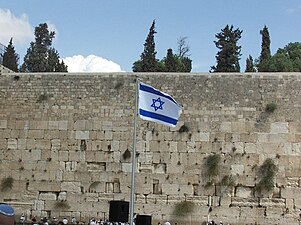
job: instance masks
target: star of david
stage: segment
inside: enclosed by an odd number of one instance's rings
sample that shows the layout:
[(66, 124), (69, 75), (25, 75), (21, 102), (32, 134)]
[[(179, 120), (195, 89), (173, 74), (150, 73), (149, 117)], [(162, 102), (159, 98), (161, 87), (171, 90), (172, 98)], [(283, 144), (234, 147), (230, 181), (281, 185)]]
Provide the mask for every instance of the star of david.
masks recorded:
[(160, 98), (159, 96), (158, 99), (152, 99), (153, 103), (152, 103), (151, 107), (153, 107), (156, 112), (158, 109), (164, 110), (163, 109), (163, 107), (162, 107), (165, 102), (163, 102)]

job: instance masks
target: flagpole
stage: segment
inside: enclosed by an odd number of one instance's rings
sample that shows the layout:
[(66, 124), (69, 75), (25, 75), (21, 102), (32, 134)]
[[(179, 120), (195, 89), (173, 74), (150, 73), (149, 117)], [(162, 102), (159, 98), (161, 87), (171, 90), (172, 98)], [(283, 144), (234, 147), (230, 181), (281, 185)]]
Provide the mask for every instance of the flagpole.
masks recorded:
[(136, 162), (136, 132), (137, 122), (137, 118), (138, 110), (137, 112), (138, 106), (138, 93), (139, 83), (138, 76), (136, 76), (136, 80), (135, 101), (134, 120), (134, 125), (133, 142), (132, 161), (131, 183), (131, 187), (130, 206), (130, 225), (135, 225), (133, 224), (134, 216), (134, 204), (135, 186), (135, 180)]

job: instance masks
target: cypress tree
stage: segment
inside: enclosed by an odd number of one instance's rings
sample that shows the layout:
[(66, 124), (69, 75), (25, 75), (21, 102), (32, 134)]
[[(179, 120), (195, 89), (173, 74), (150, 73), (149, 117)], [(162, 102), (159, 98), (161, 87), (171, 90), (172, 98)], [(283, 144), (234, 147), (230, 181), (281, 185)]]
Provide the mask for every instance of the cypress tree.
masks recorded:
[(19, 57), (17, 53), (16, 53), (12, 42), (12, 38), (11, 37), (9, 44), (5, 50), (4, 54), (3, 55), (3, 66), (4, 66), (11, 70), (15, 72), (18, 72), (18, 63)]
[(259, 62), (257, 66), (259, 72), (268, 72), (269, 70), (269, 61), (271, 57), (270, 45), (271, 43), (269, 32), (267, 27), (265, 25), (264, 27), (260, 32), (260, 33), (262, 37), (261, 49), (261, 53), (259, 58)]
[(160, 68), (157, 58), (156, 60), (156, 56), (155, 45), (154, 36), (157, 32), (155, 30), (155, 20), (153, 20), (151, 27), (150, 27), (148, 35), (145, 41), (144, 47), (144, 51), (142, 52), (140, 56), (140, 60), (137, 61), (133, 63), (133, 72), (156, 72), (160, 70)]
[(256, 72), (256, 70), (254, 66), (253, 59), (251, 55), (249, 55), (249, 56), (246, 60), (246, 67), (245, 72)]
[(164, 61), (165, 61), (165, 71), (168, 72), (177, 72), (176, 63), (176, 61), (172, 51), (172, 49), (168, 49), (167, 51), (167, 55)]
[(24, 58), (24, 62), (21, 68), (23, 72), (67, 72), (67, 66), (60, 61), (58, 52), (52, 47), (51, 48), (53, 38), (56, 36), (54, 31), (49, 32), (47, 23), (39, 24), (35, 29), (35, 42), (31, 42), (26, 54)]
[(240, 72), (239, 59), (240, 61), (241, 52), (241, 46), (238, 46), (237, 43), (241, 37), (242, 31), (238, 28), (234, 30), (233, 25), (229, 26), (228, 24), (224, 29), (222, 29), (220, 33), (216, 34), (217, 41), (214, 41), (214, 42), (216, 46), (219, 50), (216, 56), (217, 65), (216, 66), (212, 66), (210, 72)]

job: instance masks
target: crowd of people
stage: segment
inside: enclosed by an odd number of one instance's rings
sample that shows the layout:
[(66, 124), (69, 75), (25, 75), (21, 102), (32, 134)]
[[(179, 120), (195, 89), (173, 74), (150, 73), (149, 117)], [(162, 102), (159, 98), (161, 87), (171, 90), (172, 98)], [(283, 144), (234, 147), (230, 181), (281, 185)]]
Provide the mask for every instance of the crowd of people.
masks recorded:
[(27, 224), (36, 225), (70, 225), (79, 224), (75, 217), (72, 217), (71, 221), (70, 221), (65, 217), (60, 220), (58, 218), (54, 217), (52, 219), (50, 218), (45, 217), (38, 219), (34, 216), (33, 218), (28, 220), (24, 215), (23, 213), (20, 218), (19, 223), (21, 225), (29, 225)]
[[(106, 221), (99, 219), (98, 221), (96, 218), (92, 217), (89, 221), (85, 222), (78, 222), (76, 218), (72, 217), (70, 221), (65, 217), (60, 220), (58, 218), (54, 217), (50, 219), (46, 217), (40, 218), (39, 221), (36, 217), (32, 217), (32, 218), (28, 220), (23, 213), (20, 217), (19, 221), (19, 225), (76, 225), (74, 224), (83, 225), (129, 225), (129, 223), (111, 222), (107, 220)], [(15, 225), (15, 218), (14, 209), (9, 205), (2, 203), (0, 203), (0, 225)], [(212, 221), (206, 223), (206, 225), (224, 225), (222, 221), (218, 222), (220, 223), (215, 223), (212, 219)], [(171, 225), (171, 223), (167, 221), (163, 224), (166, 225)], [(158, 225), (162, 225), (159, 221)], [(176, 222), (175, 225), (177, 225)]]
[(24, 214), (22, 214), (19, 221), (19, 225), (76, 225), (74, 224), (83, 225), (126, 225), (125, 223), (113, 222), (111, 222), (107, 220), (105, 221), (101, 219), (97, 220), (96, 218), (92, 217), (89, 221), (85, 222), (79, 221), (74, 217), (72, 217), (70, 221), (65, 217), (60, 220), (58, 218), (54, 217), (52, 219), (50, 218), (44, 217), (39, 220), (35, 217), (34, 217), (30, 220), (26, 220)]

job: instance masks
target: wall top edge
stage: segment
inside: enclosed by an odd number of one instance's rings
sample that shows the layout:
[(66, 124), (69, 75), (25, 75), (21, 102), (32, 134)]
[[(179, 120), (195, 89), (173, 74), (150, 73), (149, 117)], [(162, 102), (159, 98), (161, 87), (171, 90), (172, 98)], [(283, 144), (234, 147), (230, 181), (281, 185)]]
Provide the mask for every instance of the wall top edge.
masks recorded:
[(290, 76), (301, 76), (301, 72), (282, 72), (274, 73), (266, 72), (258, 73), (260, 72), (254, 73), (214, 73), (205, 72), (187, 73), (175, 73), (153, 72), (147, 72), (143, 73), (135, 72), (66, 72), (62, 72), (52, 73), (48, 72), (40, 73), (19, 73), (1, 72), (0, 76), (55, 76), (101, 76), (105, 77), (116, 76), (138, 76), (136, 77), (143, 76), (154, 76), (158, 75), (171, 76), (191, 76), (189, 77), (198, 76), (218, 77), (229, 76), (237, 76), (242, 77), (240, 76), (253, 77), (266, 77), (271, 76), (275, 77)]

